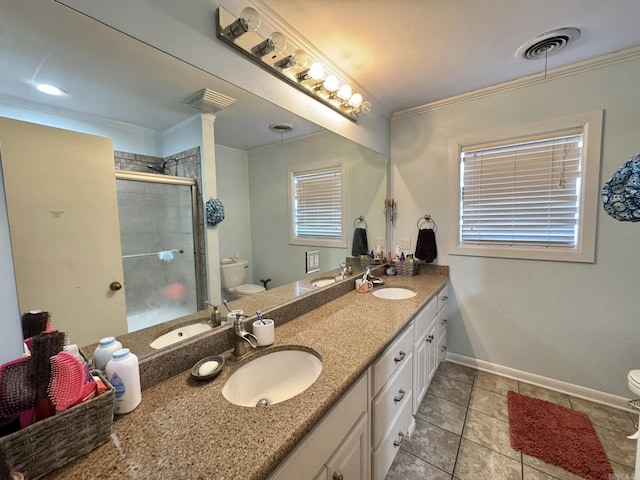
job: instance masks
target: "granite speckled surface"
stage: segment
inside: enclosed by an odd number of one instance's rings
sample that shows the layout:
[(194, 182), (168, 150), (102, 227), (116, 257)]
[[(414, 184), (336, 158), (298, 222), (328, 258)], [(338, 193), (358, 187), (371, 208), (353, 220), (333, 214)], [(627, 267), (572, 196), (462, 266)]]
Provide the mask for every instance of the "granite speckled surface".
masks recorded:
[[(271, 347), (258, 348), (240, 360), (225, 352), (226, 364), (221, 374), (211, 382), (200, 382), (191, 378), (189, 371), (185, 371), (145, 390), (141, 404), (137, 409), (115, 421), (110, 441), (83, 458), (51, 475), (55, 479), (85, 479), (90, 478), (113, 479), (265, 479), (365, 371), (411, 320), (417, 312), (448, 280), (448, 268), (433, 266), (413, 277), (385, 277), (388, 287), (406, 287), (418, 292), (415, 297), (404, 300), (382, 300), (370, 294), (360, 294), (352, 290), (276, 328), (276, 343)], [(222, 396), (221, 388), (237, 367), (255, 356), (290, 346), (298, 346), (315, 351), (323, 362), (323, 370), (314, 384), (296, 397), (267, 408), (247, 408), (233, 405)]]

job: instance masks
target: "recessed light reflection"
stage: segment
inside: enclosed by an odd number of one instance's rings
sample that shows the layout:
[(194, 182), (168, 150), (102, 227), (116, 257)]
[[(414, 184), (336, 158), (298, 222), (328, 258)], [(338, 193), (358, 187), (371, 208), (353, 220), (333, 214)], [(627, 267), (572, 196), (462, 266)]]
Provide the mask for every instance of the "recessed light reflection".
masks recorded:
[(41, 92), (50, 95), (62, 95), (66, 92), (52, 85), (46, 84), (39, 84), (35, 87)]

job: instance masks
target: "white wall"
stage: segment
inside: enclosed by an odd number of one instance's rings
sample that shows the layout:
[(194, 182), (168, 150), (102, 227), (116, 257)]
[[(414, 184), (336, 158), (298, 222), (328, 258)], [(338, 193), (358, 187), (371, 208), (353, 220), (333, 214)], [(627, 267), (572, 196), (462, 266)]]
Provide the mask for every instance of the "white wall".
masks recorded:
[(454, 312), (449, 323), (449, 351), (620, 396), (629, 396), (626, 378), (628, 370), (640, 367), (640, 323), (637, 274), (640, 262), (640, 225), (614, 221), (599, 207), (598, 216), (596, 264), (587, 264), (448, 256), (449, 209), (456, 207), (448, 203), (451, 180), (448, 167), (449, 139), (470, 133), (520, 123), (526, 123), (593, 110), (605, 109), (600, 185), (631, 156), (639, 153), (640, 98), (634, 79), (640, 77), (640, 58), (631, 60), (484, 96), (468, 101), (432, 109), (424, 109), (423, 113), (393, 120), (391, 132), (391, 156), (393, 164), (393, 193), (399, 205), (399, 212), (393, 234), (395, 239), (406, 236), (417, 239), (416, 220), (424, 214), (431, 214), (437, 222), (438, 263), (450, 265), (452, 308)]
[(245, 151), (222, 146), (216, 146), (216, 168), (218, 196), (225, 208), (225, 219), (216, 227), (219, 231), (220, 253), (220, 258), (239, 256), (249, 261), (249, 268), (246, 282), (260, 284), (258, 279), (253, 278), (253, 262), (251, 244), (250, 201), (248, 153)]
[[(353, 219), (364, 214), (368, 227), (368, 240), (372, 249), (375, 245), (375, 237), (385, 237), (385, 223), (383, 210), (386, 187), (386, 162), (384, 157), (370, 150), (330, 132), (328, 132), (249, 151), (249, 183), (251, 195), (251, 214), (254, 278), (272, 278), (269, 288), (305, 278), (305, 251), (320, 249), (320, 264), (322, 272), (338, 268), (346, 256), (350, 256), (353, 236)], [(331, 162), (337, 159), (347, 161), (347, 199), (346, 222), (347, 248), (333, 248), (293, 245), (289, 245), (288, 188), (288, 167), (309, 162)]]

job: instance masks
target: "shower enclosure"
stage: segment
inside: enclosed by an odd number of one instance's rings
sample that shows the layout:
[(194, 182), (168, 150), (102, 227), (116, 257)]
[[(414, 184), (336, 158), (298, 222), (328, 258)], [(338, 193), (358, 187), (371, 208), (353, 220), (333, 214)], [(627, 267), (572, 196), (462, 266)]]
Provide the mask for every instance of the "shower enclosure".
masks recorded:
[(198, 250), (196, 205), (197, 191), (196, 181), (189, 178), (131, 172), (116, 171), (116, 178), (124, 273), (127, 320), (129, 333), (195, 312), (201, 304), (197, 279), (202, 278), (198, 260), (201, 256)]

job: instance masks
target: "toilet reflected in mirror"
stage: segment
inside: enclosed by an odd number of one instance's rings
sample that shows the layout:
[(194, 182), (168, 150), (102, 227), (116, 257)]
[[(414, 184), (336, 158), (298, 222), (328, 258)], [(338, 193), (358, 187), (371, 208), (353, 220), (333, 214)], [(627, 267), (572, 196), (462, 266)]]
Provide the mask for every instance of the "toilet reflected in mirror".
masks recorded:
[(265, 287), (258, 285), (245, 283), (249, 266), (247, 260), (243, 259), (228, 258), (224, 258), (220, 260), (221, 274), (221, 281), (223, 297), (230, 301), (236, 299), (248, 296), (265, 291)]

